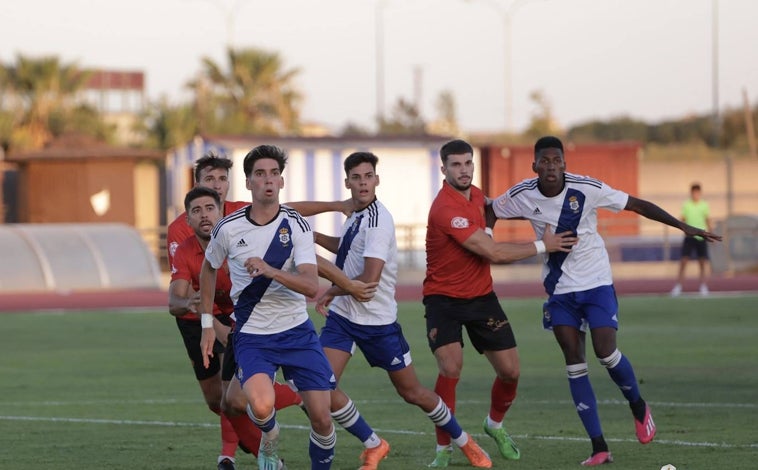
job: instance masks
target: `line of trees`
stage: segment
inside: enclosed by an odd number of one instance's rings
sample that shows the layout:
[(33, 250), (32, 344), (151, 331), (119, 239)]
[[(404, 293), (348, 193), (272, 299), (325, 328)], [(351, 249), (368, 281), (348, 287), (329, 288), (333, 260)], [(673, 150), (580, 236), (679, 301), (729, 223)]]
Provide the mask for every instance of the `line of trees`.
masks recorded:
[[(186, 143), (198, 134), (302, 135), (301, 113), (305, 95), (294, 85), (301, 69), (287, 67), (279, 53), (256, 48), (228, 49), (223, 65), (202, 57), (200, 73), (185, 84), (192, 98), (186, 103), (171, 103), (165, 98), (149, 103), (137, 122), (136, 129), (147, 147), (165, 149)], [(83, 133), (104, 141), (114, 141), (114, 129), (105, 122), (98, 109), (83, 99), (90, 72), (74, 63), (63, 63), (56, 57), (32, 58), (19, 54), (13, 63), (0, 64), (0, 144), (6, 152), (39, 149), (53, 138), (66, 132)], [(747, 148), (744, 110), (725, 110), (719, 123), (718, 142), (713, 121), (708, 115), (694, 116), (652, 124), (628, 117), (591, 121), (574, 126), (563, 132), (556, 131), (549, 103), (542, 92), (536, 91), (530, 95), (536, 107), (528, 127), (521, 134), (493, 136), (498, 140), (528, 141), (538, 134), (557, 132), (576, 142), (631, 140), (660, 144), (700, 144), (722, 148)], [(388, 117), (377, 121), (376, 129), (379, 134), (422, 134), (426, 132), (453, 135), (459, 134), (454, 95), (449, 91), (442, 91), (436, 102), (437, 119), (429, 122), (420, 112), (417, 104), (401, 97), (397, 99)], [(340, 132), (344, 135), (368, 134), (373, 132), (348, 122)], [(752, 108), (753, 128), (758, 128), (758, 109)]]

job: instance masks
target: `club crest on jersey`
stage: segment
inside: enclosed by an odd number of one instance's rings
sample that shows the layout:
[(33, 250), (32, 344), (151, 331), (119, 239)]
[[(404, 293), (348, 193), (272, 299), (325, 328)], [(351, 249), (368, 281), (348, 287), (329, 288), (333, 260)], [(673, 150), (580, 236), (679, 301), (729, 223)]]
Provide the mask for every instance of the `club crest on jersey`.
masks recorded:
[(576, 196), (570, 196), (569, 199), (569, 208), (575, 212), (579, 211), (580, 207), (578, 200)]
[(360, 223), (361, 223), (361, 219), (363, 218), (363, 215), (361, 215), (355, 219), (348, 230), (347, 234), (353, 234), (354, 237), (357, 232), (358, 232)]
[(290, 241), (290, 237), (289, 230), (286, 228), (280, 228), (279, 231), (279, 240), (282, 244), (283, 245), (287, 245)]
[(454, 228), (459, 229), (463, 229), (469, 227), (469, 222), (467, 218), (463, 217), (454, 217), (451, 221), (451, 226)]

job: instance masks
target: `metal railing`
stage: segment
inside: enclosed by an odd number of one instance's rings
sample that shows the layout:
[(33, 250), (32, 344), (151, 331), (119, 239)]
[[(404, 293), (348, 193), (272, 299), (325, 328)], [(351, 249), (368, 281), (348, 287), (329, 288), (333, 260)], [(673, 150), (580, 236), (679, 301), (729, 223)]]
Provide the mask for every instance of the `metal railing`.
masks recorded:
[[(637, 261), (673, 261), (679, 258), (678, 252), (683, 237), (682, 233), (668, 226), (645, 219), (625, 220), (605, 219), (598, 222), (599, 233), (604, 236), (612, 262)], [(733, 272), (749, 270), (758, 270), (758, 216), (734, 216), (724, 220), (714, 221), (714, 231), (725, 237), (723, 244), (714, 244), (711, 249), (714, 272)], [(425, 269), (425, 246), (426, 224), (397, 224), (396, 229), (400, 269)], [(146, 243), (155, 256), (162, 270), (169, 271), (166, 253), (166, 226), (139, 230)], [(612, 236), (607, 233), (618, 233), (619, 228), (627, 228), (629, 232), (637, 231), (638, 235), (626, 236)], [(519, 241), (531, 239), (526, 235), (523, 240), (512, 240)], [(527, 226), (528, 222), (518, 222)], [(504, 238), (500, 241), (509, 241)]]

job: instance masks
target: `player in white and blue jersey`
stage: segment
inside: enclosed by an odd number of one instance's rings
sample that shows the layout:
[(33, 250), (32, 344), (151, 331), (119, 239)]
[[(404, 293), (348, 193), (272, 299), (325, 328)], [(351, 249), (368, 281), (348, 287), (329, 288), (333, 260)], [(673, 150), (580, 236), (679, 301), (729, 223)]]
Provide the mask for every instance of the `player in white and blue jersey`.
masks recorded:
[[(327, 317), (319, 339), (338, 381), (356, 348), (360, 349), (370, 365), (386, 370), (397, 392), (406, 402), (419, 406), (437, 426), (447, 432), (475, 467), (490, 468), (490, 458), (460, 426), (449, 408), (437, 394), (421, 385), (411, 362), (410, 348), (397, 321), (397, 306), (395, 295), (398, 267), (394, 220), (387, 208), (375, 198), (380, 176), (376, 175), (377, 156), (368, 152), (354, 152), (344, 162), (346, 188), (350, 191), (356, 209), (344, 223), (341, 237), (330, 237), (316, 232), (316, 242), (337, 255), (335, 263), (351, 279), (379, 283), (374, 298), (368, 302), (359, 302), (335, 285), (317, 301), (317, 310)], [(361, 456), (363, 470), (376, 469), (379, 463), (390, 452), (389, 444), (375, 435), (364, 421), (347, 395), (338, 388), (331, 392), (331, 408), (334, 419), (362, 441), (366, 447)]]
[[(305, 404), (311, 424), (309, 452), (312, 470), (328, 470), (333, 460), (336, 436), (330, 413), (330, 392), (336, 385), (336, 380), (322, 349), (314, 326), (307, 313), (305, 296), (314, 297), (319, 289), (317, 264), (313, 234), (306, 220), (294, 210), (279, 203), (279, 193), (284, 183), (282, 175), (286, 162), (286, 154), (276, 146), (262, 145), (250, 150), (243, 163), (247, 187), (252, 193), (252, 205), (234, 212), (220, 221), (213, 230), (200, 275), (201, 311), (210, 313), (215, 293), (216, 270), (228, 268), (232, 283), (231, 297), (235, 305), (235, 319), (234, 347), (237, 363), (237, 377), (249, 402), (248, 415), (263, 433), (258, 458), (259, 470), (276, 470), (280, 468), (277, 446), (280, 429), (275, 412), (274, 376), (278, 368), (282, 369), (284, 377), (297, 387)], [(203, 332), (201, 347), (206, 364), (211, 355), (215, 335), (212, 316), (202, 313), (201, 318)]]
[(544, 306), (543, 321), (545, 328), (551, 329), (564, 355), (570, 390), (579, 416), (592, 443), (592, 455), (581, 464), (588, 467), (613, 461), (600, 425), (595, 395), (589, 380), (585, 351), (585, 330), (590, 329), (594, 353), (628, 401), (633, 414), (637, 438), (643, 445), (653, 440), (656, 430), (649, 407), (642, 398), (631, 362), (617, 349), (618, 305), (613, 283), (609, 258), (604, 242), (597, 229), (597, 209), (607, 209), (615, 212), (627, 210), (681, 230), (687, 235), (700, 236), (709, 241), (720, 241), (721, 237), (686, 224), (654, 204), (614, 189), (598, 180), (565, 172), (566, 165), (562, 143), (557, 137), (547, 136), (536, 141), (533, 171), (539, 176), (521, 182), (496, 199), (491, 206), (497, 218), (521, 218), (529, 220), (539, 239), (546, 230), (573, 231), (580, 241), (568, 252), (557, 252), (544, 255), (543, 280), (548, 299)]

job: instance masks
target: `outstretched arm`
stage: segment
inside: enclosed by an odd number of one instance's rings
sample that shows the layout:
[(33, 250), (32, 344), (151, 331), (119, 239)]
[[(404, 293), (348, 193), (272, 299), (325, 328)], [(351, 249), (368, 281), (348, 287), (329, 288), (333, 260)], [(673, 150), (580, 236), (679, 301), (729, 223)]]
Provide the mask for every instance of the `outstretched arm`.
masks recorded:
[(194, 292), (189, 282), (183, 279), (176, 279), (170, 282), (168, 291), (169, 295), (169, 312), (173, 315), (178, 317), (187, 314), (188, 312), (197, 313), (197, 308), (200, 303), (200, 292)]
[(686, 235), (693, 236), (700, 236), (710, 242), (722, 240), (722, 236), (716, 235), (710, 232), (694, 227), (683, 222), (655, 204), (645, 200), (629, 196), (627, 203), (624, 209), (635, 212), (640, 215), (647, 218), (673, 227), (683, 231)]
[(213, 325), (213, 319), (212, 314), (215, 295), (216, 278), (217, 274), (216, 269), (211, 266), (207, 259), (203, 261), (199, 278), (200, 297), (199, 310), (200, 308), (202, 331), (200, 345), (204, 367), (208, 368), (210, 363), (210, 359), (213, 355), (213, 348), (216, 338), (216, 334)]
[(309, 201), (287, 202), (285, 204), (291, 207), (304, 216), (311, 216), (326, 212), (340, 212), (347, 216), (349, 216), (354, 210), (354, 204), (352, 198), (340, 201)]
[(329, 236), (323, 234), (319, 232), (314, 232), (314, 242), (318, 245), (322, 247), (335, 254), (338, 252), (340, 239), (339, 237)]
[(359, 301), (364, 302), (371, 300), (374, 296), (378, 284), (378, 280), (370, 280), (364, 281), (359, 277), (355, 279), (351, 279), (346, 276), (344, 272), (328, 260), (317, 254), (318, 275), (336, 284), (332, 288), (335, 295), (342, 295), (349, 294)]
[(544, 245), (544, 250), (538, 250), (538, 242), (515, 243), (509, 242), (496, 242), (481, 229), (479, 229), (463, 242), (463, 247), (487, 259), (492, 263), (499, 264), (506, 264), (530, 257), (542, 252), (553, 252), (557, 251), (570, 252), (572, 246), (576, 244), (578, 239), (569, 231), (554, 235), (551, 230), (546, 230), (541, 241)]

